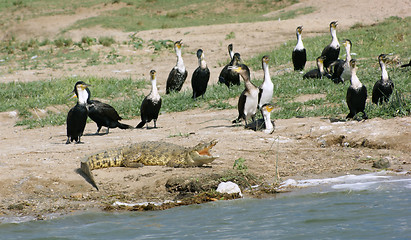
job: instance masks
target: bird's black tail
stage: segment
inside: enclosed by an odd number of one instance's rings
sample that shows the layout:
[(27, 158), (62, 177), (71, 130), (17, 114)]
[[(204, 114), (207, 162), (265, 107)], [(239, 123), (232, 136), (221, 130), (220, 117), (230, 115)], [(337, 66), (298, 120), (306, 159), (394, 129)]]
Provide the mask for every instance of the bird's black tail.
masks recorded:
[(146, 122), (145, 121), (141, 121), (136, 127), (137, 128), (142, 128), (145, 124)]
[(407, 64), (401, 65), (401, 67), (410, 67), (411, 65), (411, 59), (410, 62)]
[(223, 78), (225, 77), (219, 76), (218, 83), (221, 84), (227, 84), (225, 79)]
[(133, 127), (129, 125), (121, 123), (118, 123), (117, 126), (118, 127), (121, 129), (133, 129)]

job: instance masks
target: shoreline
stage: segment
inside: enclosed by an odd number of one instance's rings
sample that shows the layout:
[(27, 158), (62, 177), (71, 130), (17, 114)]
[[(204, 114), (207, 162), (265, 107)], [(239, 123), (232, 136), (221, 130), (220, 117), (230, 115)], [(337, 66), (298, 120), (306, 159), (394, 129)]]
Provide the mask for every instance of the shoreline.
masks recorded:
[[(228, 201), (238, 199), (260, 199), (295, 196), (317, 193), (323, 193), (351, 191), (358, 191), (371, 190), (371, 186), (383, 182), (389, 182), (408, 181), (411, 188), (411, 172), (398, 172), (383, 170), (357, 175), (353, 174), (334, 177), (323, 178), (305, 179), (297, 180), (290, 178), (282, 182), (276, 187), (277, 193), (267, 193), (256, 196), (252, 194), (258, 187), (253, 186), (253, 190), (246, 190), (243, 197), (236, 196), (232, 194), (232, 198), (227, 198), (222, 200), (214, 199), (200, 203), (201, 204), (213, 201)], [(140, 211), (161, 211), (176, 207), (200, 204), (196, 202), (189, 204), (176, 205), (172, 207), (166, 207), (162, 209), (147, 208), (147, 206), (154, 205), (159, 207), (178, 201), (168, 200), (161, 202), (123, 202), (117, 201), (111, 205), (103, 208), (96, 206), (85, 209), (71, 211), (66, 211), (42, 214), (41, 217), (33, 215), (24, 215), (20, 216), (11, 214), (6, 216), (0, 215), (0, 224), (15, 224), (33, 221), (37, 221), (52, 220), (65, 217), (92, 213), (120, 213)]]

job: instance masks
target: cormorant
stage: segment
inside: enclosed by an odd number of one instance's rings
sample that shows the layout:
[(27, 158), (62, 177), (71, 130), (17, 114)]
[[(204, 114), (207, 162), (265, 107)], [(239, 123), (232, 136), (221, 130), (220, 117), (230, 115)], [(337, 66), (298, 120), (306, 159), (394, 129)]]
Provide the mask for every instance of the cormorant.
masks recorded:
[(376, 104), (381, 104), (384, 102), (382, 101), (388, 102), (394, 88), (394, 84), (392, 80), (390, 78), (386, 69), (386, 65), (385, 64), (387, 59), (388, 59), (386, 54), (380, 54), (378, 58), (381, 70), (381, 79), (376, 82), (373, 88), (372, 95), (372, 102)]
[(259, 109), (265, 104), (271, 102), (273, 94), (273, 90), (274, 86), (270, 76), (268, 65), (270, 59), (267, 55), (262, 57), (262, 67), (264, 71), (264, 79), (263, 83), (259, 86), (259, 101), (258, 105)]
[(339, 55), (340, 50), (340, 46), (336, 33), (336, 28), (338, 24), (337, 21), (334, 21), (330, 23), (330, 31), (332, 38), (332, 40), (330, 44), (324, 48), (321, 54), (321, 56), (325, 56), (324, 65), (325, 68), (327, 69), (331, 63), (337, 60)]
[(225, 66), (221, 71), (219, 76), (218, 83), (223, 83), (228, 87), (235, 84), (236, 85), (240, 85), (240, 75), (236, 72), (228, 68), (231, 66), (234, 66), (240, 63), (241, 59), (241, 57), (239, 53), (237, 53), (233, 54), (233, 45), (229, 43), (228, 47), (228, 51), (231, 59), (230, 63)]
[(351, 50), (352, 44), (350, 40), (349, 39), (345, 39), (343, 44), (345, 48), (346, 52), (346, 57), (345, 61), (343, 60), (337, 60), (333, 62), (330, 66), (330, 67), (334, 69), (333, 73), (331, 77), (334, 83), (344, 83), (345, 81), (349, 81), (351, 77), (351, 73), (349, 63), (351, 59)]
[[(228, 53), (230, 57), (230, 62), (221, 70), (218, 81), (219, 84), (226, 84), (225, 77), (226, 76), (228, 71), (228, 67), (232, 65), (229, 64), (233, 61), (234, 54), (233, 49), (233, 44), (229, 44), (228, 47)], [(237, 72), (238, 78), (239, 76)]]
[(206, 62), (204, 58), (204, 54), (202, 49), (198, 49), (197, 54), (197, 55), (199, 66), (193, 73), (191, 83), (193, 91), (193, 93), (192, 98), (195, 99), (200, 96), (204, 97), (204, 93), (206, 92), (207, 86), (210, 76), (210, 72), (207, 66)]
[(239, 73), (242, 77), (244, 81), (245, 85), (245, 90), (241, 94), (238, 101), (238, 111), (239, 115), (237, 119), (233, 120), (233, 123), (237, 123), (241, 121), (241, 119), (245, 119), (245, 126), (249, 118), (252, 118), (253, 122), (257, 110), (258, 102), (259, 89), (250, 81), (250, 71), (248, 67), (244, 64), (240, 64), (235, 66), (231, 66), (230, 69)]
[(357, 113), (362, 112), (363, 114), (363, 119), (367, 119), (368, 117), (364, 110), (365, 110), (365, 106), (367, 97), (367, 90), (365, 86), (361, 83), (356, 74), (356, 60), (351, 58), (350, 63), (350, 68), (351, 72), (350, 85), (348, 89), (347, 90), (346, 101), (350, 112), (349, 113), (346, 118), (354, 118), (354, 117)]
[(271, 111), (274, 109), (272, 105), (268, 104), (264, 104), (261, 108), (262, 116), (263, 114), (263, 119), (259, 119), (246, 125), (245, 128), (251, 129), (255, 131), (259, 131), (263, 130), (266, 133), (270, 133), (270, 134), (274, 131), (274, 127), (275, 127), (274, 121), (271, 120)]
[(88, 112), (88, 116), (96, 123), (98, 128), (96, 134), (99, 134), (100, 130), (101, 130), (102, 126), (107, 127), (107, 131), (106, 134), (108, 134), (110, 128), (115, 128), (117, 127), (121, 129), (132, 129), (133, 127), (129, 125), (118, 122), (122, 119), (118, 113), (111, 105), (101, 102), (97, 100), (90, 100), (91, 95), (90, 91), (87, 87), (86, 89), (89, 95), (87, 102)]
[(175, 67), (170, 71), (166, 84), (166, 94), (168, 94), (173, 91), (179, 92), (181, 89), (187, 77), (188, 73), (185, 67), (181, 53), (182, 40), (181, 40), (174, 42), (174, 47), (176, 54), (177, 58), (177, 62)]
[(300, 71), (304, 69), (306, 62), (306, 50), (304, 47), (302, 40), (302, 36), (301, 36), (303, 28), (302, 26), (298, 26), (296, 30), (297, 39), (297, 43), (292, 53), (292, 59), (295, 71)]
[(77, 81), (73, 91), (78, 100), (75, 106), (69, 110), (66, 121), (67, 125), (67, 139), (66, 144), (73, 142), (71, 141), (76, 141), (76, 143), (81, 143), (80, 138), (83, 134), (87, 119), (88, 113), (87, 105), (88, 93), (86, 89), (88, 85), (82, 81)]
[[(141, 116), (141, 122), (135, 127), (137, 128), (141, 128), (147, 123), (153, 120), (154, 124), (154, 128), (156, 128), (156, 123), (161, 106), (162, 102), (162, 100), (158, 92), (156, 84), (156, 72), (155, 70), (151, 70), (150, 72), (152, 88), (151, 87), (151, 91), (143, 100), (140, 108)], [(148, 129), (148, 124), (146, 126)]]
[(330, 78), (332, 77), (324, 70), (324, 66), (323, 63), (325, 59), (325, 57), (323, 56), (321, 56), (317, 58), (316, 61), (317, 68), (309, 71), (305, 74), (303, 75), (303, 79), (312, 78), (318, 78), (322, 79), (323, 76), (327, 76), (325, 77)]

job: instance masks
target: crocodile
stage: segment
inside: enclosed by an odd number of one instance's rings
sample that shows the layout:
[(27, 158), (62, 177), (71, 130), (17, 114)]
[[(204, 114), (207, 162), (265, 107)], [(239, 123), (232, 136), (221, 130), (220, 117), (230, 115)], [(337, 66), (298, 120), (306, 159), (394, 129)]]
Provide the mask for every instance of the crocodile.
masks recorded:
[(213, 140), (206, 143), (200, 143), (193, 147), (186, 147), (170, 143), (157, 141), (146, 141), (108, 150), (89, 156), (81, 161), (81, 169), (88, 178), (92, 186), (99, 190), (92, 174), (90, 170), (112, 167), (141, 167), (146, 165), (151, 166), (188, 167), (195, 167), (210, 163), (215, 160), (219, 156), (213, 156), (209, 150), (216, 145), (217, 140)]

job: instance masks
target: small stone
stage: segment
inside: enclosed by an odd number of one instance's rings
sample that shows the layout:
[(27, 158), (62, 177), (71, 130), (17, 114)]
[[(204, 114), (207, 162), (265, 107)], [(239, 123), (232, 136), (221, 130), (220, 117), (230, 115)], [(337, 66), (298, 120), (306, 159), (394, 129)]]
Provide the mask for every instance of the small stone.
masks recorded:
[(380, 160), (373, 162), (373, 163), (372, 167), (375, 168), (382, 169), (386, 169), (390, 167), (390, 163), (389, 160), (385, 159), (380, 159)]
[(71, 198), (78, 199), (82, 199), (83, 198), (83, 194), (81, 193), (74, 193), (70, 195)]

